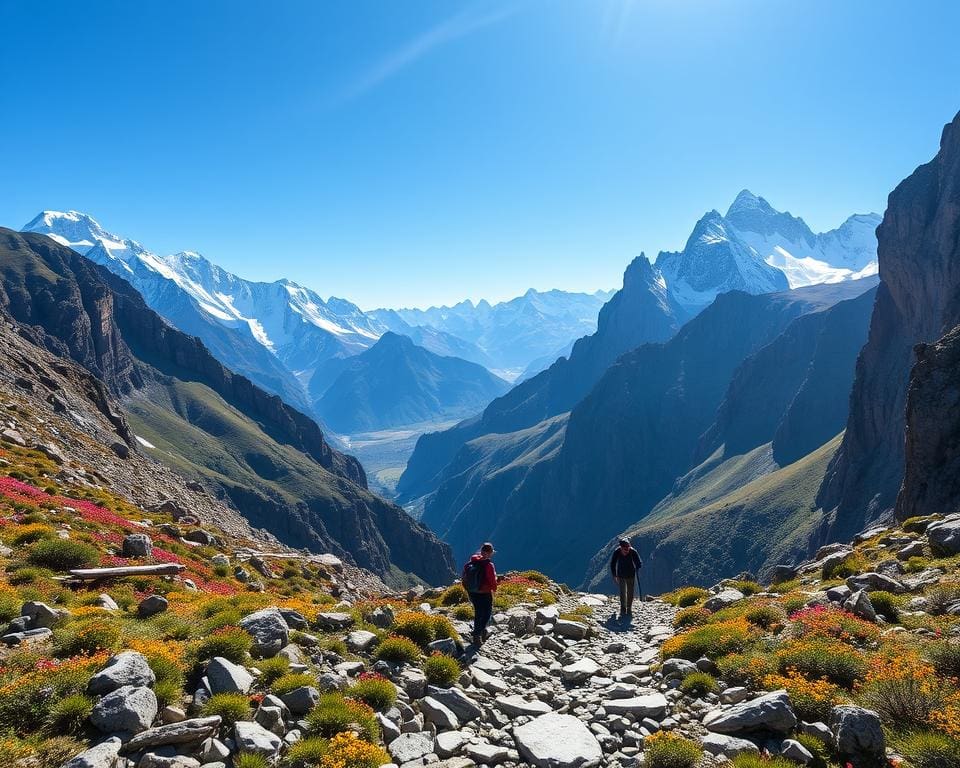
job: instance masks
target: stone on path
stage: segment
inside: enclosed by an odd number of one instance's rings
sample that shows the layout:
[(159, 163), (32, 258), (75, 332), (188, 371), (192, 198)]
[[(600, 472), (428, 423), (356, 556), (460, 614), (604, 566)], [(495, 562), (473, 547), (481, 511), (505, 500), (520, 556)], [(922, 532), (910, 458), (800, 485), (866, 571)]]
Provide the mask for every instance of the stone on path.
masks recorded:
[(420, 702), (420, 709), (426, 721), (435, 725), (437, 729), (442, 731), (457, 730), (460, 726), (457, 716), (445, 705), (430, 696), (426, 696)]
[(550, 713), (552, 709), (549, 704), (539, 700), (528, 701), (518, 694), (514, 694), (509, 696), (500, 696), (495, 699), (495, 706), (504, 713), (512, 717), (521, 716), (535, 716)]
[(455, 756), (460, 752), (469, 739), (468, 735), (460, 731), (450, 731), (437, 734), (435, 742), (435, 753), (442, 759)]
[(565, 666), (561, 670), (561, 674), (563, 681), (572, 684), (578, 684), (583, 682), (596, 675), (601, 669), (600, 664), (589, 658), (584, 658)]
[(443, 705), (455, 714), (455, 715), (463, 724), (481, 717), (483, 713), (479, 705), (468, 696), (460, 688), (441, 688), (434, 686), (429, 686), (427, 693), (429, 697)]
[(434, 751), (434, 737), (428, 732), (420, 732), (416, 733), (403, 733), (391, 742), (387, 749), (396, 763), (400, 765), (420, 759)]
[(576, 640), (582, 640), (589, 634), (589, 627), (584, 623), (566, 620), (562, 619), (558, 619), (553, 626), (553, 632), (558, 635)]
[(502, 679), (493, 675), (474, 665), (470, 669), (474, 683), (479, 687), (488, 692), (494, 694), (506, 693), (509, 689), (509, 685)]
[(478, 764), (488, 766), (495, 766), (505, 761), (508, 757), (509, 753), (507, 748), (501, 746), (493, 745), (488, 742), (481, 742), (476, 744), (471, 743), (466, 745), (465, 751), (467, 756)]
[(581, 720), (571, 715), (554, 713), (540, 715), (530, 722), (514, 729), (514, 737), (519, 751), (524, 760), (539, 768), (578, 768), (586, 763), (598, 763), (602, 758), (602, 750), (595, 736)]
[(604, 701), (603, 706), (608, 714), (626, 715), (631, 713), (640, 718), (650, 717), (658, 721), (666, 714), (668, 703), (664, 695), (658, 692), (651, 692), (642, 695), (619, 699), (611, 699)]

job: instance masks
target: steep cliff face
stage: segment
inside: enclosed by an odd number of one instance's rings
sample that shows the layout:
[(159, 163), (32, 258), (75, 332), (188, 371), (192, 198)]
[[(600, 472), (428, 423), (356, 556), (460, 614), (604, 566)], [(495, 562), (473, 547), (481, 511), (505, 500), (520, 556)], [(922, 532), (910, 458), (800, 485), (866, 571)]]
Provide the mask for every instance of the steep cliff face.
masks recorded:
[(914, 345), (934, 341), (960, 322), (960, 114), (943, 131), (939, 154), (900, 184), (889, 196), (888, 207), (878, 231), (879, 287), (868, 339), (859, 357), (844, 440), (830, 466), (816, 502), (831, 513), (830, 522), (823, 530), (824, 539), (844, 540), (893, 507), (904, 475), (904, 414)]
[(906, 408), (905, 474), (896, 505), (897, 518), (903, 519), (917, 515), (952, 513), (960, 510), (960, 325), (933, 344), (916, 346), (917, 361), (911, 373)]
[[(399, 508), (369, 493), (359, 462), (332, 449), (312, 420), (222, 366), (199, 340), (174, 329), (149, 308), (129, 284), (44, 236), (0, 230), (0, 306), (52, 353), (73, 359), (95, 375), (121, 404), (136, 433), (155, 446), (153, 455), (190, 479), (203, 478), (257, 527), (264, 527), (286, 543), (336, 553), (387, 578), (399, 569), (435, 583), (445, 582), (453, 573), (449, 549)], [(129, 429), (126, 434), (129, 445), (135, 444)]]

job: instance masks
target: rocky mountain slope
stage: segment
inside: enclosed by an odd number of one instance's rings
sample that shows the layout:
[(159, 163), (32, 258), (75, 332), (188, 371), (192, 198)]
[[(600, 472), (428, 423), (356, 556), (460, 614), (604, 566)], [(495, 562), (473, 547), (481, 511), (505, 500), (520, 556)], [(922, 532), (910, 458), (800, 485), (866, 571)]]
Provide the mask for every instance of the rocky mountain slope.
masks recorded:
[[(133, 287), (76, 253), (43, 236), (0, 230), (3, 281), (0, 285), (0, 307), (20, 325), (33, 327), (37, 342), (57, 356), (77, 362), (102, 381), (106, 391), (115, 397), (135, 431), (151, 446), (143, 449), (189, 479), (201, 481), (258, 527), (265, 527), (280, 539), (318, 551), (330, 551), (361, 564), (388, 579), (403, 578), (401, 572), (414, 573), (429, 581), (443, 581), (453, 571), (448, 549), (399, 509), (368, 492), (359, 462), (332, 449), (314, 422), (219, 364), (199, 341), (174, 329), (149, 309)], [(128, 450), (141, 450), (128, 439)]]
[(833, 514), (826, 536), (843, 539), (893, 508), (904, 474), (904, 415), (915, 344), (934, 342), (960, 322), (960, 219), (956, 212), (960, 193), (960, 115), (944, 128), (939, 152), (932, 161), (920, 167), (889, 195), (888, 207), (878, 232), (881, 283), (871, 322), (869, 340), (860, 354), (843, 443), (832, 463), (818, 498), (818, 504)]
[(341, 434), (352, 434), (408, 425), (439, 418), (452, 419), (476, 412), (509, 388), (507, 382), (498, 378), (481, 366), (458, 358), (437, 355), (417, 345), (408, 337), (387, 331), (369, 350), (343, 361), (341, 372), (315, 401), (317, 410), (324, 422)]
[[(823, 408), (822, 421), (810, 420), (810, 433), (782, 438), (785, 452), (824, 433), (827, 439), (842, 428), (846, 393), (859, 343), (854, 339), (846, 344), (845, 357), (833, 354), (832, 332), (863, 338), (872, 297), (855, 299), (852, 311), (841, 300), (870, 290), (864, 283), (851, 282), (758, 296), (735, 292), (724, 295), (665, 344), (647, 344), (620, 358), (569, 415), (514, 434), (493, 434), (467, 442), (442, 474), (437, 490), (426, 497), (421, 519), (450, 543), (459, 558), (479, 541), (493, 539), (504, 563), (511, 565), (521, 560), (549, 573), (577, 582), (584, 578), (588, 561), (609, 538), (641, 518), (672, 489), (675, 480), (701, 462), (697, 452), (730, 439), (729, 460), (739, 451), (772, 442), (795, 399), (804, 408), (803, 389), (839, 398), (840, 408)], [(771, 404), (739, 433), (727, 417), (744, 409), (741, 398)], [(778, 361), (785, 353), (804, 357), (787, 368)], [(804, 316), (830, 312), (836, 317), (809, 321)], [(774, 542), (760, 540), (760, 548)]]

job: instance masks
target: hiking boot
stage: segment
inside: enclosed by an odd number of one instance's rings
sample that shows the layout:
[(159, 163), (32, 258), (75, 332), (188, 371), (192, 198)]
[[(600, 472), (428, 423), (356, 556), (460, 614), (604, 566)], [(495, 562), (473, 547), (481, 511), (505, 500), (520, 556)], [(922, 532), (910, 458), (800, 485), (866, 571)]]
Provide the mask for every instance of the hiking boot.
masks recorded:
[(475, 633), (471, 635), (473, 644), (477, 647), (481, 646), (483, 642), (483, 638), (482, 634)]
[(489, 639), (489, 630), (485, 628), (481, 633), (481, 637), (484, 642)]

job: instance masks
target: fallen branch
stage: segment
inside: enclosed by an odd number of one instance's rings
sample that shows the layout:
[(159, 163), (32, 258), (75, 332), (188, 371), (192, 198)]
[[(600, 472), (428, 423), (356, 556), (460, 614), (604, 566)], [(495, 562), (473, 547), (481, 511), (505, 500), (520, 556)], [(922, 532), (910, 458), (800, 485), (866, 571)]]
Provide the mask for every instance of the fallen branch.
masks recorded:
[(80, 569), (73, 569), (69, 571), (72, 577), (83, 580), (89, 580), (144, 575), (175, 575), (186, 569), (184, 565), (173, 563), (168, 564), (133, 566), (126, 566)]

